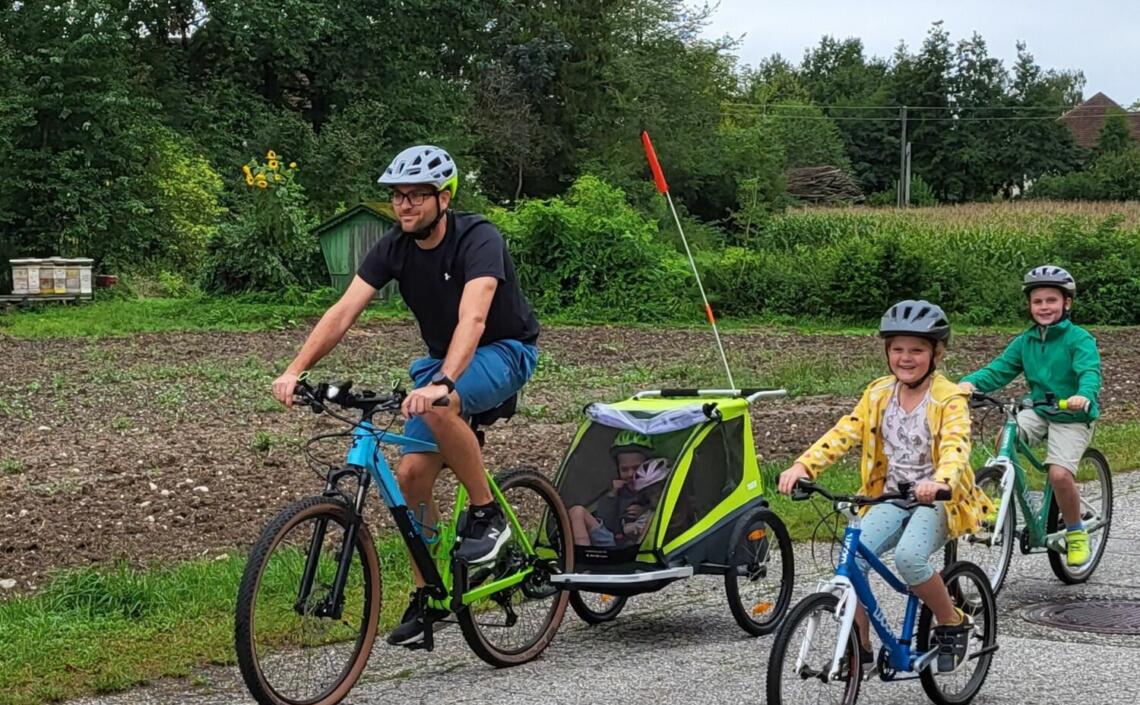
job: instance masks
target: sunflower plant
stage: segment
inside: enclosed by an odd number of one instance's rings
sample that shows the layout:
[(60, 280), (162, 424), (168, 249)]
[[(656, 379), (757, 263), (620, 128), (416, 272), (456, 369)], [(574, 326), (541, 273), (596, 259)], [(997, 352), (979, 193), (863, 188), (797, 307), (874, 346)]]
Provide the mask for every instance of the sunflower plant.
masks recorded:
[(205, 283), (207, 288), (218, 291), (235, 291), (251, 289), (270, 290), (293, 286), (308, 286), (314, 283), (320, 272), (319, 249), (311, 231), (316, 223), (307, 210), (307, 196), (297, 177), (299, 172), (296, 162), (287, 160), (273, 150), (269, 150), (262, 159), (254, 158), (241, 167), (248, 198), (243, 198), (238, 220), (223, 229), (211, 250), (210, 264)]

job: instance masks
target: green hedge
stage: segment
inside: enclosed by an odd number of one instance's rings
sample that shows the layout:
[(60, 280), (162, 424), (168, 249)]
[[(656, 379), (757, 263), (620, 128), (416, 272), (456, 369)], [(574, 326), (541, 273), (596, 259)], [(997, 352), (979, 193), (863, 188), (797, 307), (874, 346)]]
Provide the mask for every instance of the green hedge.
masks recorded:
[(1135, 304), (1140, 294), (1140, 229), (1125, 229), (1117, 216), (1092, 223), (1078, 218), (1059, 218), (1046, 233), (1033, 235), (1002, 226), (901, 230), (889, 219), (877, 230), (872, 219), (838, 214), (833, 218), (814, 214), (808, 217), (787, 216), (773, 221), (766, 239), (770, 247), (758, 251), (729, 248), (722, 253), (704, 253), (702, 260), (718, 310), (729, 316), (752, 317), (763, 314), (828, 317), (871, 322), (895, 300), (919, 297), (937, 302), (965, 323), (980, 324), (1022, 321), (1025, 309), (1019, 285), (1023, 272), (1036, 264), (1053, 263), (1070, 269), (1080, 286), (1075, 312), (1080, 321), (1107, 324), (1140, 324), (1140, 311)]
[[(743, 320), (763, 317), (826, 318), (852, 322), (874, 322), (891, 303), (904, 298), (925, 298), (939, 303), (960, 322), (972, 324), (1010, 323), (1025, 320), (1025, 304), (1020, 289), (1021, 275), (1032, 266), (1050, 262), (1068, 268), (1078, 280), (1077, 321), (1108, 324), (1140, 324), (1140, 227), (1125, 227), (1120, 216), (1059, 215), (1002, 211), (1002, 218), (987, 221), (966, 213), (953, 217), (937, 214), (837, 210), (799, 212), (773, 217), (759, 224), (747, 247), (705, 248), (695, 255), (709, 296), (718, 314)], [(523, 202), (514, 211), (496, 210), (490, 214), (507, 236), (524, 288), (542, 316), (581, 321), (642, 321), (692, 320), (700, 302), (688, 263), (671, 244), (675, 234), (671, 220), (663, 223), (630, 206), (623, 192), (587, 175), (576, 182), (565, 197)]]

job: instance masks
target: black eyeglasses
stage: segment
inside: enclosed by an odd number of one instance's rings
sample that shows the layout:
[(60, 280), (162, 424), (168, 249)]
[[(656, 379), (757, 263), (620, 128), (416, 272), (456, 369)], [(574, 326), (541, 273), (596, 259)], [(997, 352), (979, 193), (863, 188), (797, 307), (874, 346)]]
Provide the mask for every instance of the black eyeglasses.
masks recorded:
[(423, 204), (428, 197), (438, 194), (440, 191), (417, 191), (408, 193), (404, 193), (398, 190), (392, 190), (390, 197), (392, 205), (398, 207), (405, 201), (414, 206), (419, 206)]

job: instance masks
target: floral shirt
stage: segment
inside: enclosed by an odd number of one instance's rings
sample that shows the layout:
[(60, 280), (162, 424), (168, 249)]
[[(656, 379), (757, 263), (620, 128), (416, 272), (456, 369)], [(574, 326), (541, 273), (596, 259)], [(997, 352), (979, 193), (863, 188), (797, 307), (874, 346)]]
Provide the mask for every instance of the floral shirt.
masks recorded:
[(888, 460), (888, 471), (884, 491), (897, 492), (900, 481), (914, 484), (933, 477), (934, 471), (931, 434), (926, 419), (926, 407), (930, 398), (928, 392), (916, 407), (909, 412), (902, 408), (900, 401), (897, 387), (884, 413), (882, 423), (884, 451)]

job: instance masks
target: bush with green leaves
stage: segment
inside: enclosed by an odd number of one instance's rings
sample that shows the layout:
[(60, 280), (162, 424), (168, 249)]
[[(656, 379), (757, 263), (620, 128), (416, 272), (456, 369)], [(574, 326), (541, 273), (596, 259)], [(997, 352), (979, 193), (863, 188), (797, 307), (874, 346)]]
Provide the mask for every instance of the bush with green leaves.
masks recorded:
[(921, 207), (933, 206), (938, 204), (938, 200), (931, 185), (919, 175), (914, 175), (911, 180), (910, 202), (910, 206)]
[(220, 177), (190, 142), (173, 131), (163, 128), (157, 134), (151, 148), (148, 170), (153, 176), (149, 201), (152, 205), (156, 227), (151, 231), (147, 251), (154, 253), (149, 259), (177, 272), (196, 275), (200, 271), (207, 245), (217, 232), (219, 220), (226, 211), (219, 205), (223, 184)]
[[(931, 185), (919, 175), (914, 175), (911, 179), (910, 207), (925, 207), (938, 205), (938, 200)], [(880, 207), (897, 205), (898, 201), (897, 187), (875, 192), (867, 196), (866, 205)]]
[(1133, 146), (1123, 150), (1106, 152), (1097, 157), (1088, 170), (1059, 175), (1046, 175), (1033, 184), (1027, 194), (1028, 198), (1095, 201), (1117, 201), (1140, 200), (1140, 147)]
[(209, 245), (202, 287), (211, 293), (230, 293), (253, 290), (279, 291), (295, 287), (312, 288), (322, 281), (322, 262), (317, 240), (312, 231), (317, 222), (307, 211), (304, 188), (297, 180), (296, 163), (287, 164), (271, 149), (263, 165), (254, 159), (243, 167), (247, 196), (240, 202), (236, 219), (223, 225)]
[(564, 197), (524, 201), (514, 210), (494, 209), (487, 214), (504, 232), (524, 290), (541, 315), (581, 320), (646, 321), (676, 320), (699, 305), (699, 297), (686, 259), (659, 239), (656, 223), (628, 205), (624, 192), (588, 175), (578, 178)]

